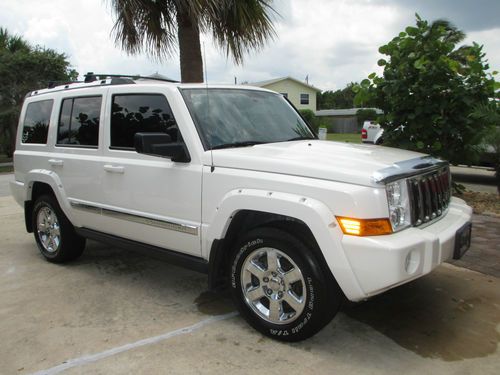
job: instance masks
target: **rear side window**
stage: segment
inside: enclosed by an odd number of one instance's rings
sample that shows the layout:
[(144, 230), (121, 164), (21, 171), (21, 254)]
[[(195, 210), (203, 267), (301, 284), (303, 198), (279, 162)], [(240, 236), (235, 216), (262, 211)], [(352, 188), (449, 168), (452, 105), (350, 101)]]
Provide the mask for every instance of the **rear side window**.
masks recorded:
[(59, 145), (70, 145), (92, 147), (98, 147), (99, 126), (102, 97), (97, 95), (96, 97), (81, 97), (64, 99), (62, 103), (59, 121), (57, 143)]
[(165, 96), (158, 94), (128, 94), (124, 95), (113, 95), (111, 119), (111, 148), (122, 149), (134, 149), (134, 135), (138, 132), (163, 132), (169, 134), (174, 142), (179, 141), (181, 137), (170, 107)]
[(51, 113), (53, 105), (53, 100), (42, 100), (44, 101), (33, 102), (29, 103), (27, 107), (23, 125), (22, 142), (24, 143), (39, 144), (46, 144)]

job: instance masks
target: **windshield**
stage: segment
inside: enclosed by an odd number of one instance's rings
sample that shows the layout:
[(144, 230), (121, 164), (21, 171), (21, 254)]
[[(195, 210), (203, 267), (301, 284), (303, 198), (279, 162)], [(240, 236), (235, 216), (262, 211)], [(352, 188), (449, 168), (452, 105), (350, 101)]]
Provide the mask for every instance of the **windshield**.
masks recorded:
[(196, 88), (198, 89), (181, 89), (182, 94), (200, 134), (206, 150), (230, 147), (240, 147), (263, 143), (280, 142), (299, 139), (312, 139), (316, 137), (299, 115), (281, 95), (273, 93), (261, 91), (237, 89)]

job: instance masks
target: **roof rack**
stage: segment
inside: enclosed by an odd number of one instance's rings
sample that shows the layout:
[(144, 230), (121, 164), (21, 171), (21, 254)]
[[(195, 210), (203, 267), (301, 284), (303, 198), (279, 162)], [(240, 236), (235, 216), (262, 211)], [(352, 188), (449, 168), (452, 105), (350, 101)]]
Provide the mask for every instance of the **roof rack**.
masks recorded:
[(50, 81), (47, 88), (33, 91), (26, 94), (26, 97), (45, 94), (51, 92), (60, 91), (105, 85), (136, 84), (136, 80), (140, 79), (161, 81), (174, 83), (178, 83), (178, 81), (163, 78), (151, 77), (146, 77), (138, 75), (127, 75), (95, 73), (91, 72), (84, 75), (84, 81)]
[(134, 75), (110, 74), (100, 73), (88, 72), (88, 73), (84, 75), (85, 79), (84, 82), (87, 83), (108, 78), (114, 78), (119, 79), (124, 78), (128, 78), (133, 80), (142, 79), (154, 80), (175, 83), (179, 83), (179, 81), (163, 78)]

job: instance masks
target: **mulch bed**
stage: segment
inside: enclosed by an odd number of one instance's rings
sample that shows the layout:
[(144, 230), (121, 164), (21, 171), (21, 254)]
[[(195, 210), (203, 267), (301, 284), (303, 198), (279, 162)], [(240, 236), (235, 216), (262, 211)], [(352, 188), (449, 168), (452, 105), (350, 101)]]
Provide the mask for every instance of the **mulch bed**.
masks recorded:
[(475, 192), (470, 191), (466, 191), (461, 194), (456, 195), (460, 198), (465, 200), (469, 205), (473, 207), (473, 213), (494, 216), (500, 216), (500, 195), (496, 194)]

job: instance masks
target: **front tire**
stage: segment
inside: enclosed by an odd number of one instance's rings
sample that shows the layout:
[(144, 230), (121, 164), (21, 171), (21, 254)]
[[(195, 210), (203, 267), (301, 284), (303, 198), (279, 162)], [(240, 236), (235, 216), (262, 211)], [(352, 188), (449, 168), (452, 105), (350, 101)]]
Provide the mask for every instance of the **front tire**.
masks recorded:
[(342, 293), (332, 276), (328, 274), (318, 261), (310, 244), (306, 245), (298, 238), (282, 230), (275, 228), (256, 228), (245, 235), (233, 253), (230, 272), (232, 297), (240, 312), (250, 325), (265, 335), (278, 340), (291, 342), (303, 340), (312, 336), (328, 324), (338, 311), (342, 300)]
[(32, 214), (33, 229), (35, 240), (40, 251), (47, 261), (55, 263), (60, 263), (70, 261), (79, 257), (83, 252), (85, 245), (85, 239), (77, 235), (73, 226), (63, 212), (55, 198), (50, 195), (43, 195), (38, 198), (35, 203)]

